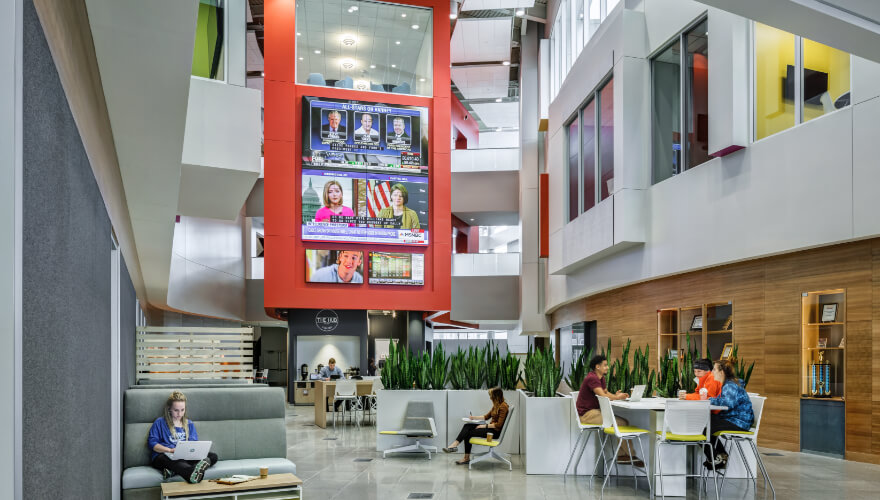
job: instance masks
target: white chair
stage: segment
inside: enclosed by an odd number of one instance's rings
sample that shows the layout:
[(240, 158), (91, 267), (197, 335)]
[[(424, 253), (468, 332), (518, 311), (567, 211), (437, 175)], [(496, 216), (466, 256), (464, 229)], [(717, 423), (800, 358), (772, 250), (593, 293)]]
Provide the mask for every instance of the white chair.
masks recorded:
[[(370, 394), (366, 395), (365, 398), (366, 403), (364, 409), (364, 417), (368, 412), (372, 415), (377, 415), (378, 407), (378, 402), (377, 391), (383, 388), (381, 379), (377, 377), (372, 380), (372, 385)], [(372, 417), (375, 424), (375, 416)]]
[(335, 384), (335, 392), (333, 401), (334, 405), (333, 419), (334, 429), (336, 428), (336, 417), (338, 412), (336, 410), (336, 402), (341, 401), (343, 423), (345, 420), (346, 407), (350, 407), (354, 414), (355, 423), (359, 428), (360, 424), (356, 417), (356, 413), (358, 409), (362, 410), (359, 400), (356, 393), (357, 389), (356, 382), (351, 380), (338, 379)]
[[(595, 435), (598, 442), (602, 440), (599, 434), (603, 426), (595, 424), (581, 424), (576, 405), (579, 394), (579, 391), (570, 392), (571, 400), (571, 405), (573, 417), (580, 431), (563, 474), (564, 480), (567, 475), (573, 459), (577, 455), (577, 459), (575, 462), (573, 474), (576, 475), (578, 466), (584, 452), (591, 438)], [(599, 457), (598, 454), (591, 476), (591, 484), (599, 463)]]
[[(757, 490), (756, 477), (757, 473), (753, 474), (748, 464), (745, 454), (742, 449), (741, 443), (746, 441), (750, 444), (755, 456), (756, 462), (762, 473), (765, 483), (765, 487), (769, 485), (775, 500), (775, 490), (764, 465), (760, 454), (757, 448), (756, 443), (766, 397), (749, 394), (749, 398), (751, 402), (754, 416), (754, 426), (748, 431), (720, 431), (712, 434), (730, 443), (735, 446), (748, 474), (752, 479), (756, 490)], [(724, 481), (722, 477), (722, 484), (721, 489), (723, 490)]]
[[(637, 477), (634, 471), (638, 468), (642, 469), (648, 482), (650, 497), (653, 497), (653, 488), (651, 479), (648, 474), (647, 457), (644, 452), (640, 437), (650, 432), (646, 430), (632, 426), (618, 426), (613, 411), (610, 400), (606, 397), (596, 395), (599, 401), (603, 422), (603, 431), (606, 435), (606, 441), (608, 436), (615, 436), (618, 440), (618, 445), (612, 456), (609, 464), (604, 472), (605, 476), (602, 487), (602, 494), (604, 494), (604, 488), (608, 480), (610, 471), (615, 464), (622, 444), (626, 441), (631, 459), (630, 465), (632, 470), (634, 482), (634, 488), (637, 488)], [(644, 467), (638, 467), (632, 462), (633, 452), (632, 441), (636, 441), (639, 445), (640, 453), (644, 461)], [(604, 458), (604, 440), (602, 446), (602, 453)]]
[(388, 453), (417, 452), (425, 452), (430, 460), (432, 451), (437, 453), (437, 447), (432, 445), (422, 445), (420, 438), (432, 439), (437, 436), (437, 432), (434, 417), (434, 410), (433, 403), (429, 401), (409, 401), (404, 415), (401, 429), (380, 431), (379, 435), (398, 435), (416, 439), (414, 444), (386, 450), (382, 453), (384, 459)]
[[(661, 497), (665, 499), (665, 489), (663, 485), (663, 478), (661, 454), (661, 445), (684, 446), (695, 446), (712, 451), (709, 437), (710, 409), (710, 404), (709, 400), (691, 401), (667, 400), (664, 415), (663, 427), (661, 431), (656, 431), (657, 437), (655, 449), (657, 469), (653, 476), (659, 476)], [(703, 477), (703, 474), (667, 474), (667, 476)], [(715, 480), (716, 499), (719, 498), (719, 490), (716, 475)], [(712, 467), (714, 473), (714, 461)]]
[(479, 437), (474, 437), (469, 439), (469, 444), (490, 447), (487, 453), (476, 455), (470, 460), (468, 469), (472, 469), (473, 464), (491, 458), (501, 461), (507, 464), (512, 472), (512, 464), (507, 453), (502, 453), (496, 451), (501, 444), (512, 421), (515, 407), (509, 406), (508, 412), (502, 427), (501, 433), (497, 438), (490, 442), (485, 438)]

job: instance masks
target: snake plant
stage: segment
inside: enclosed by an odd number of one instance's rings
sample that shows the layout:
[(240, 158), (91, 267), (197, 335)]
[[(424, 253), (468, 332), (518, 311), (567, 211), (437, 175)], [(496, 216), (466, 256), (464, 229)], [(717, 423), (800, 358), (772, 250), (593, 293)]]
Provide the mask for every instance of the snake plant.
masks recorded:
[(520, 379), (519, 366), (520, 363), (518, 358), (512, 353), (508, 352), (506, 357), (501, 360), (501, 367), (500, 384), (503, 390), (515, 390)]
[(430, 379), (431, 387), (436, 390), (440, 390), (445, 389), (447, 380), (449, 361), (446, 356), (441, 343), (438, 343), (432, 354), (431, 360)]
[(498, 346), (494, 344), (494, 341), (491, 341), (485, 350), (486, 386), (489, 388), (500, 386), (501, 378), (501, 361)]
[(593, 358), (594, 349), (590, 347), (589, 351), (586, 350), (582, 350), (579, 356), (572, 363), (569, 376), (567, 377), (566, 381), (568, 385), (573, 391), (578, 391), (589, 370), (588, 363)]
[(459, 347), (456, 353), (450, 357), (450, 362), (449, 381), (453, 389), (458, 390), (467, 389), (467, 380), (465, 376), (465, 367), (466, 353)]
[(485, 357), (486, 347), (480, 348), (472, 346), (468, 348), (465, 364), (465, 376), (468, 389), (481, 389), (486, 379), (486, 374)]
[(562, 379), (563, 368), (556, 364), (552, 349), (540, 349), (533, 351), (530, 347), (526, 358), (525, 371), (525, 383), (527, 390), (533, 393), (535, 397), (553, 397)]

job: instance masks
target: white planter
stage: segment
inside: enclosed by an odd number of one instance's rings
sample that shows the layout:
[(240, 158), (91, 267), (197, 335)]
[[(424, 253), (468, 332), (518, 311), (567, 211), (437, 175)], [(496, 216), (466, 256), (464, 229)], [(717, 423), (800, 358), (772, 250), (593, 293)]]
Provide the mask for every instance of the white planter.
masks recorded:
[(421, 440), (422, 444), (438, 446), (438, 450), (448, 444), (447, 433), (447, 390), (388, 390), (382, 389), (377, 392), (378, 398), (378, 405), (376, 431), (376, 451), (382, 451), (412, 443), (413, 439), (404, 436), (380, 435), (379, 431), (400, 430), (403, 424), (403, 419), (408, 401), (427, 401), (433, 403), (435, 425), (437, 429), (437, 436), (431, 440)]
[[(450, 442), (455, 439), (464, 424), (461, 419), (470, 413), (483, 415), (491, 409), (491, 401), (488, 395), (488, 391), (484, 389), (478, 390), (448, 390), (447, 411), (447, 436)], [(523, 410), (519, 405), (519, 397), (517, 391), (504, 391), (504, 398), (510, 406), (516, 408), (511, 421), (507, 424), (508, 428), (503, 442), (498, 449), (504, 453), (513, 454), (520, 454), (520, 434), (519, 415)], [(485, 452), (486, 448), (476, 447), (472, 452), (479, 453)], [(462, 444), (459, 448), (459, 453), (464, 453), (464, 448)], [(495, 438), (500, 435), (496, 431)]]
[(520, 409), (524, 410), (520, 415), (525, 417), (522, 421), (521, 450), (526, 456), (526, 474), (562, 474), (567, 463), (574, 442), (571, 432), (567, 432), (572, 424), (571, 397), (536, 398), (527, 396), (520, 389)]

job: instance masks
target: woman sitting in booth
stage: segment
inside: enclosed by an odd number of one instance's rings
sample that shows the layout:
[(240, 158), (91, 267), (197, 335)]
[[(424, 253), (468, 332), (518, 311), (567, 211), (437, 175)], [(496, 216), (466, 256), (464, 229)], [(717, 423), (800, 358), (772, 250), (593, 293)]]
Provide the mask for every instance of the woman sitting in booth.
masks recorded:
[(148, 445), (151, 451), (151, 466), (163, 472), (163, 480), (177, 474), (190, 483), (198, 483), (202, 481), (206, 470), (218, 461), (218, 457), (214, 452), (209, 452), (206, 457), (200, 460), (174, 460), (170, 457), (174, 452), (179, 442), (200, 440), (193, 421), (187, 418), (186, 403), (186, 396), (181, 392), (175, 391), (170, 394), (164, 406), (163, 416), (156, 419), (150, 429), (148, 436)]
[[(754, 421), (754, 416), (751, 401), (747, 393), (735, 375), (733, 368), (733, 362), (729, 360), (722, 360), (714, 363), (712, 374), (722, 387), (719, 396), (708, 399), (712, 405), (727, 406), (726, 410), (711, 414), (710, 429), (713, 434), (722, 431), (749, 431)], [(703, 464), (706, 468), (711, 469), (710, 461), (714, 461), (715, 470), (726, 468), (728, 456), (720, 442), (720, 437), (713, 436), (711, 441), (712, 447), (712, 456), (706, 449), (707, 461)]]
[(459, 444), (464, 442), (465, 452), (463, 459), (454, 462), (460, 465), (468, 464), (470, 461), (470, 454), (472, 447), (470, 442), (470, 438), (475, 437), (487, 437), (487, 433), (492, 433), (495, 438), (499, 436), (507, 416), (509, 409), (509, 405), (504, 399), (504, 395), (502, 389), (498, 387), (494, 387), (488, 391), (492, 404), (491, 410), (486, 415), (471, 415), (469, 419), (476, 420), (485, 420), (490, 421), (486, 424), (465, 423), (457, 438), (447, 447), (442, 450), (447, 453), (455, 453)]

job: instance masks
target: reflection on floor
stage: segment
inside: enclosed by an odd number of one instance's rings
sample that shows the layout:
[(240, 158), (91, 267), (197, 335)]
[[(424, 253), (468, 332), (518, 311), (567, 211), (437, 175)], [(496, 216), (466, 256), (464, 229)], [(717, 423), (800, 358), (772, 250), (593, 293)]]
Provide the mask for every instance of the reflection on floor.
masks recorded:
[[(513, 456), (513, 471), (491, 461), (478, 464), (471, 470), (453, 463), (460, 455), (452, 456), (441, 453), (428, 460), (421, 456), (397, 456), (384, 459), (375, 450), (375, 426), (367, 425), (359, 429), (351, 425), (340, 426), (335, 433), (331, 427), (325, 430), (313, 425), (313, 406), (288, 407), (287, 430), (288, 458), (296, 464), (298, 476), (304, 480), (304, 496), (311, 499), (330, 500), (393, 500), (411, 498), (430, 498), (435, 500), (480, 499), (585, 499), (600, 498), (600, 480), (591, 490), (588, 477), (563, 480), (561, 476), (526, 476), (521, 456)], [(880, 466), (791, 452), (779, 452), (781, 456), (763, 456), (779, 499), (875, 498), (880, 488)], [(772, 498), (759, 481), (757, 496), (749, 480), (729, 480), (723, 489), (722, 498), (737, 499)], [(631, 477), (606, 487), (605, 498), (648, 498), (647, 481), (639, 480), (639, 490), (634, 492)], [(689, 487), (689, 498), (698, 498), (696, 488)], [(432, 496), (416, 496), (412, 493), (434, 494)], [(710, 497), (703, 494), (703, 498), (715, 498), (713, 489)], [(778, 450), (762, 450), (774, 454)]]

